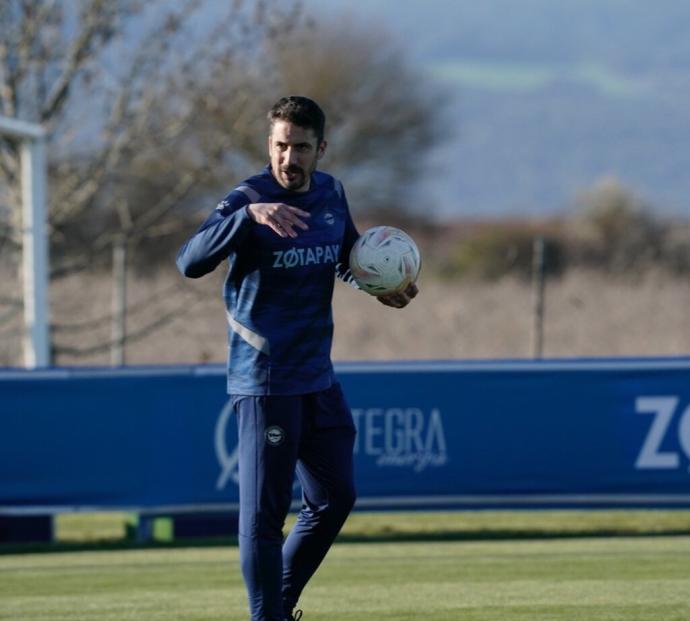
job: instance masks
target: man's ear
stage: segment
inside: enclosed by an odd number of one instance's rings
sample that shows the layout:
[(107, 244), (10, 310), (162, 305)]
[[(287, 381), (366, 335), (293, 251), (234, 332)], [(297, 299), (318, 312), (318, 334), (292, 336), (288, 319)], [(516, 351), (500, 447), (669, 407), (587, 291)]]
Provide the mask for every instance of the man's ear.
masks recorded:
[(319, 160), (324, 156), (327, 146), (327, 141), (323, 140), (319, 146), (317, 152), (317, 160)]

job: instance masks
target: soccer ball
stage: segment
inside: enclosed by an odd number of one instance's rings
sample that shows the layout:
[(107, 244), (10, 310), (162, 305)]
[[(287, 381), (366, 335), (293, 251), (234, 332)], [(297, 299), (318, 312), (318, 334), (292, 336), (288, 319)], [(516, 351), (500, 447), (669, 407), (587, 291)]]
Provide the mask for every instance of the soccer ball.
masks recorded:
[(352, 276), (360, 288), (371, 295), (378, 296), (399, 292), (403, 290), (417, 279), (421, 263), (419, 251), (413, 239), (400, 229), (388, 226), (378, 226), (366, 230), (355, 243), (351, 251), (349, 260)]

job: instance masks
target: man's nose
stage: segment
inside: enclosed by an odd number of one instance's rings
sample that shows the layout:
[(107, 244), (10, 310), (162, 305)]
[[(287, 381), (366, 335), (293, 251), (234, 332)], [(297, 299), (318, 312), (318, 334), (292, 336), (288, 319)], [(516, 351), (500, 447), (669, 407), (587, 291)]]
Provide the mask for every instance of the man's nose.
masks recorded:
[(285, 160), (288, 164), (292, 164), (297, 163), (297, 154), (298, 156), (296, 149), (289, 147), (288, 147), (285, 152)]

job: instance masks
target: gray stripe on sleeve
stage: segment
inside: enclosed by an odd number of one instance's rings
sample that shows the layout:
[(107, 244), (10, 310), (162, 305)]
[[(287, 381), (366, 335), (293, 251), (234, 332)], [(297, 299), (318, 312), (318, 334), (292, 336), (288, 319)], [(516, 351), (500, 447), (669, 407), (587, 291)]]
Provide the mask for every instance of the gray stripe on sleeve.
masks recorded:
[(260, 201), (261, 196), (258, 192), (249, 186), (245, 185), (241, 185), (243, 186), (239, 186), (234, 190), (241, 192), (247, 196), (252, 203), (256, 203)]

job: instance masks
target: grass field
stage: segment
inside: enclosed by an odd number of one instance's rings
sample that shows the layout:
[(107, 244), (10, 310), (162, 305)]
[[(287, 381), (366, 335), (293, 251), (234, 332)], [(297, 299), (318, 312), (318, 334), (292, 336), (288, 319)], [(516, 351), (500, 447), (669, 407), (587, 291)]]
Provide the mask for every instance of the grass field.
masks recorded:
[[(376, 543), (336, 545), (301, 600), (306, 621), (401, 621), (423, 619), (427, 621), (568, 621), (687, 621), (690, 617), (690, 537), (644, 537), (640, 538), (598, 538), (480, 542)], [(0, 619), (11, 621), (92, 621), (157, 620), (213, 621), (246, 619), (244, 592), (237, 567), (237, 548), (223, 547), (0, 556)]]
[[(469, 513), (354, 515), (348, 529), (308, 588), (300, 604), (305, 612), (304, 621), (571, 621), (687, 621), (690, 617), (690, 535), (642, 534), (688, 531), (688, 512), (479, 512)], [(211, 547), (155, 548), (105, 551), (87, 547), (77, 552), (0, 555), (0, 619), (10, 621), (116, 621), (127, 620), (244, 621), (247, 617), (244, 591), (239, 573), (237, 548), (231, 544)], [(74, 521), (57, 529), (76, 541), (77, 529)], [(449, 536), (445, 541), (433, 541), (435, 532)], [(608, 532), (624, 532), (632, 536), (600, 536)], [(372, 538), (368, 543), (352, 543), (358, 538)], [(399, 540), (382, 541), (388, 536)]]

